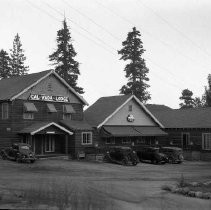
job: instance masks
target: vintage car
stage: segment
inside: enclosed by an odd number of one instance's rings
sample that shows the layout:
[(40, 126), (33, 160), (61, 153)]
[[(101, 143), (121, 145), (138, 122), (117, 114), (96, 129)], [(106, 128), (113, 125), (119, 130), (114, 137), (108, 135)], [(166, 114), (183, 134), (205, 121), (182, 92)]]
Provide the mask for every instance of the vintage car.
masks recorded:
[(3, 159), (13, 160), (19, 162), (27, 162), (34, 163), (36, 159), (34, 154), (31, 149), (31, 146), (29, 144), (21, 143), (14, 143), (11, 148), (4, 149), (0, 151), (0, 155), (2, 158)]
[(106, 152), (104, 157), (104, 161), (107, 162), (115, 163), (123, 165), (137, 165), (138, 161), (138, 156), (137, 158), (136, 152), (129, 147), (115, 146), (111, 147), (109, 147)]
[(182, 152), (182, 149), (178, 147), (161, 147), (160, 150), (162, 153), (166, 154), (168, 158), (168, 162), (171, 163), (182, 163), (184, 159)]
[(169, 161), (168, 160), (167, 156), (159, 151), (159, 148), (155, 147), (146, 147), (142, 148), (137, 151), (137, 155), (140, 161), (152, 161), (150, 162), (156, 164), (160, 163), (164, 164)]

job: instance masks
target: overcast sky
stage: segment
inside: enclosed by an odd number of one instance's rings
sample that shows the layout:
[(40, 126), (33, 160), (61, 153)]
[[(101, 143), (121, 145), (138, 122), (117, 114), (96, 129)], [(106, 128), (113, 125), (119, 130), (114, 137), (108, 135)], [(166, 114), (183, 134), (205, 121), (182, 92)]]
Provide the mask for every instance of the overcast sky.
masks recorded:
[(116, 52), (122, 48), (122, 43), (126, 38), (129, 31), (135, 26), (141, 33), (141, 37), (145, 50), (144, 57), (146, 60), (146, 64), (149, 69), (149, 79), (150, 91), (152, 99), (148, 103), (164, 104), (174, 108), (178, 108), (180, 103), (179, 98), (183, 89), (187, 88), (193, 91), (194, 96), (201, 96), (204, 91), (211, 65), (211, 27), (210, 23), (211, 17), (211, 0), (205, 0), (91, 0), (0, 0), (0, 47), (9, 52), (12, 47), (12, 43), (15, 35), (19, 33), (27, 59), (26, 63), (30, 68), (30, 73), (42, 71), (51, 68), (48, 57), (54, 50), (56, 46), (56, 38), (57, 32), (62, 26), (62, 21), (65, 15), (70, 29), (74, 47), (78, 54), (76, 60), (80, 62), (80, 69), (81, 75), (78, 82), (79, 86), (83, 87), (85, 91), (84, 97), (90, 105), (95, 102), (99, 97), (119, 94), (119, 90), (127, 81), (123, 70), (126, 63), (119, 59), (120, 57)]

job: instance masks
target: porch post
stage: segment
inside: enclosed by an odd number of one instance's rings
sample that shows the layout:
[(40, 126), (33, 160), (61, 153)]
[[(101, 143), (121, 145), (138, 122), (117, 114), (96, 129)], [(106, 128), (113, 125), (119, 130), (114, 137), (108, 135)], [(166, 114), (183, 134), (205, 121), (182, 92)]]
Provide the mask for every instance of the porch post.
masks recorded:
[(42, 135), (41, 141), (42, 139), (41, 146), (42, 146), (41, 151), (42, 156), (44, 153), (44, 149), (45, 139), (45, 135)]
[(31, 146), (32, 150), (34, 150), (34, 147), (33, 149), (34, 145), (32, 145), (32, 135), (30, 133), (29, 138), (29, 143)]
[(65, 138), (65, 154), (69, 155), (68, 154), (68, 135), (66, 133)]

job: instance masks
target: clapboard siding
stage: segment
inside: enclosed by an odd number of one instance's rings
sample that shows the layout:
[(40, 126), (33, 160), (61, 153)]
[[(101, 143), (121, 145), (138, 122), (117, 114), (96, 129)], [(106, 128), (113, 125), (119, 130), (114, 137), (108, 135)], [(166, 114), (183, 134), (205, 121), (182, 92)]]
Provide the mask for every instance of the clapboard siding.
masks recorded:
[[(11, 145), (11, 143), (12, 143), (20, 141), (21, 137), (18, 133), (20, 131), (24, 128), (33, 124), (37, 122), (41, 122), (45, 121), (52, 122), (59, 122), (63, 117), (63, 109), (62, 105), (66, 104), (64, 103), (57, 103), (55, 102), (53, 103), (57, 111), (56, 113), (48, 113), (47, 104), (51, 102), (32, 101), (36, 107), (38, 111), (34, 113), (34, 119), (32, 120), (27, 120), (23, 119), (24, 105), (25, 100), (21, 100), (20, 99), (9, 102), (8, 101), (9, 107), (9, 119), (5, 120), (2, 120), (2, 107), (0, 103), (0, 148), (7, 147)], [(83, 105), (74, 103), (70, 105), (72, 105), (76, 113), (73, 113), (71, 117), (73, 121), (74, 120), (79, 120), (79, 121), (83, 119)]]

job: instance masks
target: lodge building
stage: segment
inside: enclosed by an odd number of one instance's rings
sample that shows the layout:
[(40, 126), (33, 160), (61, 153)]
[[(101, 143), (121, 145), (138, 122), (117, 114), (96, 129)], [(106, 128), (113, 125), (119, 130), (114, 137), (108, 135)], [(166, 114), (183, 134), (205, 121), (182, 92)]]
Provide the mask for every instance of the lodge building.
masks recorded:
[(49, 70), (42, 72), (4, 79), (0, 80), (0, 149), (10, 147), (13, 143), (18, 142), (29, 143), (37, 156), (69, 155), (74, 158), (81, 153), (87, 154), (96, 152), (115, 145), (129, 146), (138, 150), (140, 147), (152, 145), (155, 146), (177, 146), (183, 148), (186, 159), (207, 160), (211, 160), (211, 108), (191, 109), (185, 109), (175, 110), (165, 106), (159, 105), (143, 105), (135, 95), (123, 95), (107, 97), (102, 97), (84, 111), (84, 107), (89, 104), (53, 70)]
[(63, 154), (71, 154), (74, 156), (80, 149), (89, 144), (92, 140), (92, 128), (84, 120), (83, 113), (83, 109), (87, 102), (68, 85), (56, 72), (50, 70), (32, 74), (0, 80), (0, 101), (1, 105), (0, 114), (0, 148), (10, 147), (12, 143), (19, 142), (30, 143), (34, 152), (38, 155)]

